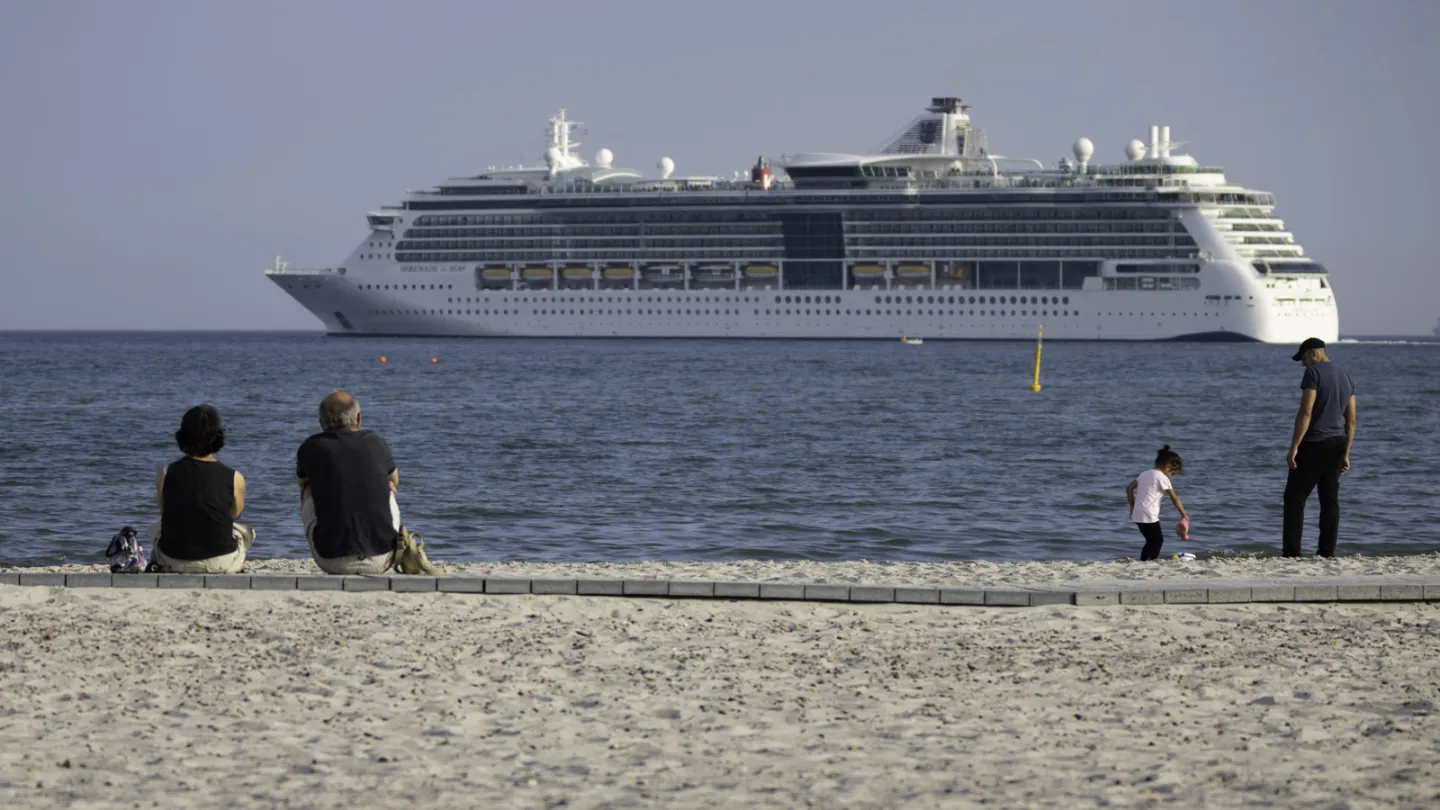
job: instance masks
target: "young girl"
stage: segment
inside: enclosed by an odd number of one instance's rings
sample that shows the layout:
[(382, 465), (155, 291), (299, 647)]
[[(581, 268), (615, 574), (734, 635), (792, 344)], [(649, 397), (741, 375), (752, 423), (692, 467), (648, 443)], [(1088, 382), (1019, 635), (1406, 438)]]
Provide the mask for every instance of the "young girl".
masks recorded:
[(1159, 450), (1153, 468), (1142, 473), (1129, 483), (1126, 492), (1130, 508), (1131, 520), (1136, 523), (1145, 541), (1140, 557), (1142, 561), (1158, 559), (1163, 540), (1159, 519), (1162, 495), (1167, 493), (1184, 521), (1188, 524), (1188, 516), (1171, 483), (1171, 477), (1183, 472), (1183, 464), (1179, 455), (1173, 452), (1168, 444)]

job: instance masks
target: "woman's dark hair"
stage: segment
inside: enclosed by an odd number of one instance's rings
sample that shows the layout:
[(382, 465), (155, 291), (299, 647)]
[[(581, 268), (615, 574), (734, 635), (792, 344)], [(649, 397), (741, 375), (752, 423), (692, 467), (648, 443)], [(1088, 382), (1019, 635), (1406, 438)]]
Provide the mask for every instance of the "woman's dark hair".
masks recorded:
[(1176, 472), (1183, 472), (1183, 463), (1180, 456), (1171, 450), (1168, 444), (1162, 447), (1157, 453), (1155, 464), (1156, 468), (1170, 467)]
[(196, 406), (188, 410), (182, 418), (180, 429), (175, 432), (175, 440), (180, 450), (188, 456), (201, 457), (217, 452), (223, 448), (225, 440), (223, 428), (218, 410), (208, 404)]

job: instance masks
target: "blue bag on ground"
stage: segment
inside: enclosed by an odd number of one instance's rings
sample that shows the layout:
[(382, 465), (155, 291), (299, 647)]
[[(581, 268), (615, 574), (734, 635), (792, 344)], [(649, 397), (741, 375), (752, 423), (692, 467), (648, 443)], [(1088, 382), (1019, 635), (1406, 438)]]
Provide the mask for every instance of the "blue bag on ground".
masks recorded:
[(139, 573), (145, 570), (147, 566), (146, 556), (134, 529), (126, 525), (120, 532), (114, 535), (106, 551), (106, 556), (110, 564), (110, 572), (115, 573)]

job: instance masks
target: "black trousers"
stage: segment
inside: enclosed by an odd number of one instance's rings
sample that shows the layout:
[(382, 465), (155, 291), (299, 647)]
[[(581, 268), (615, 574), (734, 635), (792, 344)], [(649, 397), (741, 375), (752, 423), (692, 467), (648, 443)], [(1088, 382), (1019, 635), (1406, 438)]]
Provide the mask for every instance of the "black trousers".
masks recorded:
[(1347, 443), (1343, 436), (1327, 439), (1302, 443), (1297, 451), (1296, 468), (1289, 471), (1284, 496), (1282, 553), (1286, 557), (1301, 557), (1301, 543), (1306, 503), (1312, 491), (1318, 486), (1320, 505), (1320, 530), (1317, 553), (1323, 557), (1333, 557), (1337, 543), (1340, 514), (1339, 503), (1339, 484)]
[(1158, 559), (1163, 542), (1163, 536), (1160, 522), (1151, 523), (1136, 523), (1136, 524), (1145, 540), (1140, 559), (1144, 561)]

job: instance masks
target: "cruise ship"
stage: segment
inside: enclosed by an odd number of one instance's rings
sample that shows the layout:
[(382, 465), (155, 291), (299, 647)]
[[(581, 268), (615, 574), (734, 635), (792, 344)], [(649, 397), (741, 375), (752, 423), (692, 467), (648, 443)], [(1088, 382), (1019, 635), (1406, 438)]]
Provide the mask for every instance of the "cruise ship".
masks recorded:
[(366, 214), (367, 235), (338, 267), (296, 270), (278, 258), (265, 274), (337, 335), (685, 338), (1032, 339), (1042, 327), (1047, 338), (1082, 340), (1223, 340), (1297, 343), (1308, 337), (1336, 340), (1339, 315), (1326, 267), (1310, 258), (1276, 215), (1274, 195), (1231, 183), (1219, 167), (1200, 164), (1162, 125), (1114, 150), (1124, 161), (1100, 163), (1089, 138), (1075, 140), (1071, 156), (1051, 164), (996, 155), (959, 98), (941, 96), (881, 146), (866, 153), (805, 153), (758, 159), (751, 170), (728, 177), (678, 175), (672, 157), (661, 157), (653, 174), (619, 167), (611, 150), (600, 148), (589, 162), (577, 152), (576, 127), (563, 110), (549, 120), (543, 165), (497, 168), (440, 183)]

